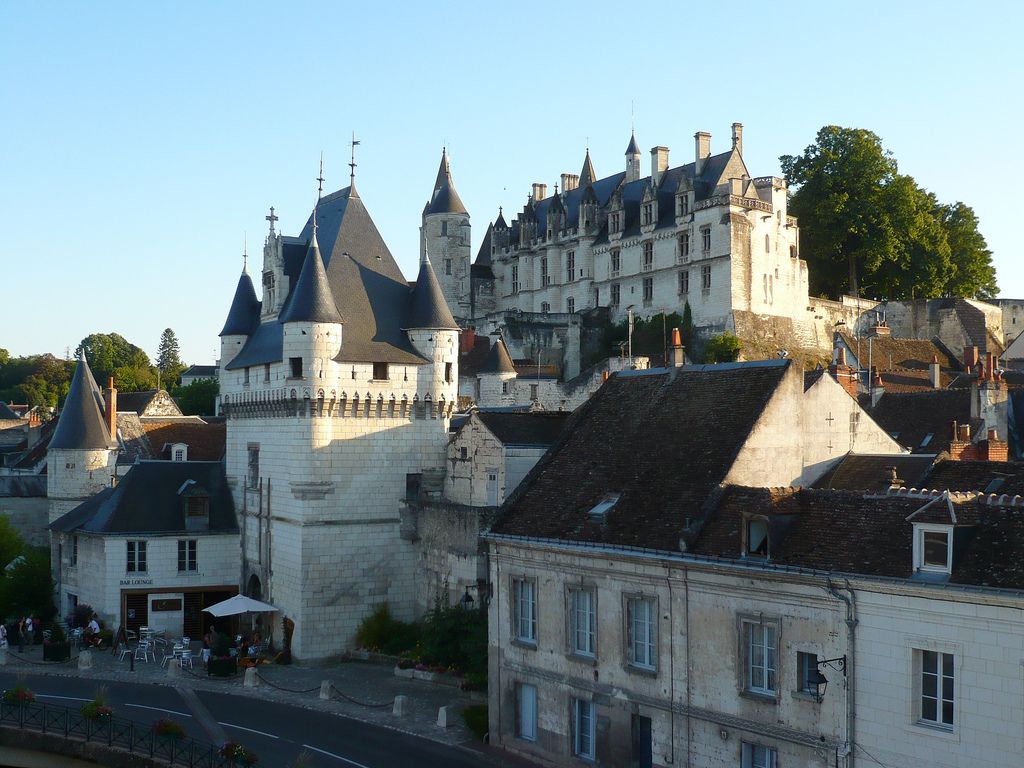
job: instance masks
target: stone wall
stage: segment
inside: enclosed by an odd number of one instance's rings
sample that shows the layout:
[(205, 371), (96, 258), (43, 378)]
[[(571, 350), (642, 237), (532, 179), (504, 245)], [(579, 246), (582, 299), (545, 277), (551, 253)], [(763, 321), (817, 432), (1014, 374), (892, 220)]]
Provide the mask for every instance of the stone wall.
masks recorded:
[(481, 531), (488, 523), (496, 508), (490, 507), (469, 507), (457, 504), (422, 502), (410, 506), (410, 513), (414, 518), (416, 545), (419, 555), (419, 563), (416, 581), (416, 613), (418, 617), (439, 603), (443, 605), (458, 605), (467, 589), (475, 601), (481, 599), (479, 585), (487, 583), (486, 545), (478, 538)]

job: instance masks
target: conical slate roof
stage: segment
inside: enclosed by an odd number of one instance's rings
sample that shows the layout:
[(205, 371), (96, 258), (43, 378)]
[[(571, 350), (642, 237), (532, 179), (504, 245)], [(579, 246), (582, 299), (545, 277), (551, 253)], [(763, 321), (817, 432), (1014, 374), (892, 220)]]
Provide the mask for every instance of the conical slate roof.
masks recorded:
[(516, 373), (513, 363), (503, 341), (499, 338), (494, 343), (484, 359), (478, 371), (481, 374), (489, 374)]
[(425, 253), (420, 264), (420, 271), (414, 288), (407, 327), (413, 329), (447, 329), (458, 330), (459, 327), (453, 318), (428, 257)]
[(441, 161), (436, 180), (434, 191), (425, 211), (426, 215), (443, 213), (456, 214), (468, 214), (464, 205), (455, 189), (452, 179), (446, 150), (443, 150)]
[(635, 132), (631, 136), (630, 142), (626, 150), (625, 154), (628, 155), (640, 154), (640, 150), (635, 137)]
[(220, 336), (235, 335), (249, 335), (259, 323), (261, 305), (256, 296), (252, 281), (247, 271), (243, 270), (239, 279), (228, 315)]
[(508, 226), (503, 216), (503, 208), (499, 206), (499, 215), (494, 223), (494, 229), (507, 229)]
[(493, 226), (489, 223), (481, 243), (474, 265), (477, 266), (491, 266), (492, 262), (491, 260), (492, 238)]
[(106, 425), (103, 413), (98, 403), (93, 390), (95, 383), (83, 353), (78, 361), (68, 394), (58, 420), (57, 426), (49, 443), (49, 449), (84, 449), (91, 450), (117, 448), (116, 438), (112, 439)]
[(283, 310), (279, 319), (283, 322), (301, 321), (339, 324), (344, 321), (336, 305), (326, 273), (316, 237), (316, 226), (314, 225), (310, 242), (298, 280), (287, 306)]
[(596, 181), (596, 174), (589, 153), (589, 147), (586, 152), (585, 159), (580, 175), (578, 186), (581, 188), (585, 188)]

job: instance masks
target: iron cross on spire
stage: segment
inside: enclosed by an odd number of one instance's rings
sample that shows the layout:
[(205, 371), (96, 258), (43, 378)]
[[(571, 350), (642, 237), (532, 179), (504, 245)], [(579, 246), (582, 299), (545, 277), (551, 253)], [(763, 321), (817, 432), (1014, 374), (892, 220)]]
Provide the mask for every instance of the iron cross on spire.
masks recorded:
[(323, 172), (323, 152), (321, 152), (319, 174), (317, 178), (318, 184), (318, 202), (322, 196), (324, 177)]
[(351, 144), (351, 160), (349, 164), (350, 166), (350, 185), (354, 186), (354, 181), (355, 171), (357, 164), (355, 161), (355, 149), (361, 142), (356, 139), (353, 130)]
[(280, 219), (275, 214), (275, 208), (271, 205), (269, 215), (264, 218), (270, 222), (270, 233), (272, 234), (275, 232), (274, 223)]

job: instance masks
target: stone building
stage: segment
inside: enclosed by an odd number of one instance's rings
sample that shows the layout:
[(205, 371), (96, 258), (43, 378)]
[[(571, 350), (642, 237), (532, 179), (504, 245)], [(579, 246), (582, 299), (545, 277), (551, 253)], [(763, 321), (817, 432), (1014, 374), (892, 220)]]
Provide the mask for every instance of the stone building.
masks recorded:
[(688, 555), (699, 544), (705, 514), (719, 502), (722, 484), (737, 483), (767, 487), (810, 483), (850, 452), (899, 455), (902, 450), (829, 375), (806, 377), (790, 360), (620, 372), (574, 414), (566, 430), (507, 501), (489, 534), (490, 584), (490, 730), (493, 743), (552, 764), (573, 764), (578, 756), (605, 765), (694, 764), (766, 765), (763, 755), (776, 754), (780, 764), (832, 766), (845, 740), (842, 696), (819, 702), (803, 694), (791, 664), (769, 670), (765, 662), (743, 667), (744, 649), (776, 649), (779, 626), (795, 661), (797, 651), (828, 659), (845, 653), (845, 602), (826, 588), (826, 579), (797, 579), (787, 573), (757, 575), (744, 562), (760, 562), (769, 555), (770, 537), (785, 529), (787, 520), (763, 520), (748, 528), (744, 561), (740, 550), (716, 553), (738, 563)]
[[(294, 625), (293, 652), (299, 658), (323, 658), (348, 649), (360, 620), (385, 600), (400, 619), (412, 619), (416, 612), (416, 549), (401, 536), (401, 506), (429, 476), (444, 470), (450, 417), (457, 399), (458, 331), (429, 258), (423, 253), (415, 286), (408, 284), (352, 185), (320, 199), (300, 235), (291, 238), (275, 231), (273, 210), (264, 250), (261, 302), (247, 273), (242, 273), (221, 335), (220, 390), (227, 427), (227, 473), (239, 514), (243, 542), (242, 583), (247, 594), (274, 603)], [(461, 214), (446, 173), (439, 173), (437, 196), (449, 194), (447, 203), (425, 211), (425, 227)]]

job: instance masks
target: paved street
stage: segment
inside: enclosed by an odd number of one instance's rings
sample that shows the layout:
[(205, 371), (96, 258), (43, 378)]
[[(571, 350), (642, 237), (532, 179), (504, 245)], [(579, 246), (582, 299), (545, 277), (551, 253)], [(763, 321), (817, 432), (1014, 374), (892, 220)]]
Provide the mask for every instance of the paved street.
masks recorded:
[[(76, 664), (41, 664), (38, 647), (21, 658), (9, 653), (7, 666), (0, 668), (0, 687), (12, 687), (21, 676), (43, 701), (75, 707), (94, 696), (97, 687), (104, 685), (117, 715), (148, 723), (164, 715), (183, 723), (189, 736), (216, 744), (230, 737), (254, 750), (266, 766), (288, 766), (304, 751), (312, 766), (435, 766), (526, 765), (520, 761), (512, 761), (475, 742), (462, 723), (443, 730), (436, 725), (437, 709), (443, 705), (465, 706), (472, 701), (458, 689), (395, 677), (390, 667), (361, 663), (345, 663), (322, 668), (270, 666), (259, 669), (265, 681), (258, 688), (244, 688), (241, 676), (231, 680), (209, 679), (201, 669), (172, 676), (157, 664), (136, 662), (135, 671), (106, 652), (94, 652), (94, 670), (79, 670)], [(339, 697), (324, 702), (318, 697), (321, 680), (328, 680), (345, 695), (364, 704), (389, 704), (398, 693), (409, 697), (410, 714), (398, 719), (389, 706), (370, 708)]]

